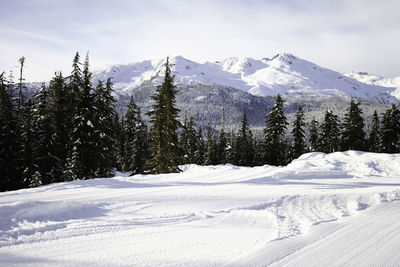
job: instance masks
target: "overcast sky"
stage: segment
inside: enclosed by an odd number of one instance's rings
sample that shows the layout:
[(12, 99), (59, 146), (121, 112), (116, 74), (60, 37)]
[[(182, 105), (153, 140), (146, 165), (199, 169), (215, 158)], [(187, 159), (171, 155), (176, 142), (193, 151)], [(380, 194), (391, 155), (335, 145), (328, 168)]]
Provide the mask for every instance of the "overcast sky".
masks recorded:
[(1, 0), (0, 17), (0, 71), (14, 69), (18, 64), (18, 57), (26, 56), (26, 80), (31, 81), (47, 81), (57, 69), (69, 74), (74, 53), (78, 51), (83, 55), (89, 50), (92, 68), (97, 68), (106, 64), (126, 63), (155, 58), (163, 58), (169, 55), (181, 55), (189, 59), (200, 62), (220, 60), (232, 56), (243, 56), (256, 58), (271, 57), (276, 53), (287, 52), (325, 67), (342, 72), (363, 71), (389, 77), (400, 76), (400, 0), (334, 0), (330, 1), (316, 0), (273, 0), (259, 1), (245, 0), (241, 1), (229, 0), (151, 0), (147, 1), (99, 0)]

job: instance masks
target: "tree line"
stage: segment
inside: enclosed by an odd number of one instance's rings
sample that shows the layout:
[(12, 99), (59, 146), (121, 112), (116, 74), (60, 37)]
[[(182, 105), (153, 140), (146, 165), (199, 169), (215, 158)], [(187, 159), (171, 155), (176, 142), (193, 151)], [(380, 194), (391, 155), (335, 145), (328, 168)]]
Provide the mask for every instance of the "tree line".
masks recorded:
[(227, 132), (224, 126), (224, 110), (222, 110), (222, 127), (217, 135), (209, 126), (204, 134), (202, 127), (196, 127), (193, 118), (184, 117), (183, 124), (179, 119), (180, 110), (175, 105), (177, 91), (168, 58), (164, 65), (165, 77), (152, 99), (154, 108), (144, 115), (149, 116), (149, 126), (144, 123), (140, 109), (131, 96), (126, 113), (120, 116), (116, 113), (111, 78), (92, 84), (92, 74), (89, 69), (89, 56), (81, 63), (79, 53), (75, 54), (72, 65), (72, 73), (65, 77), (58, 71), (48, 85), (43, 84), (38, 92), (30, 99), (25, 99), (23, 92), (25, 88), (23, 76), (24, 58), (20, 59), (20, 78), (15, 83), (11, 74), (7, 79), (3, 71), (0, 78), (0, 191), (12, 190), (57, 182), (112, 176), (115, 170), (136, 174), (180, 172), (179, 165), (186, 164), (212, 165), (228, 163), (241, 166), (274, 165), (286, 165), (304, 153), (312, 151), (330, 152), (349, 150), (359, 150), (377, 152), (396, 153), (400, 152), (400, 109), (393, 103), (380, 118), (375, 110), (373, 117), (371, 130), (367, 137), (364, 128), (363, 113), (357, 101), (352, 100), (342, 122), (330, 109), (326, 111), (324, 119), (321, 123), (313, 119), (308, 128), (304, 121), (305, 114), (300, 106), (297, 110), (291, 133), (287, 133), (288, 121), (283, 111), (284, 100), (278, 95), (271, 111), (266, 116), (266, 123), (262, 136), (254, 136), (248, 122), (245, 108), (240, 125), (239, 130)]

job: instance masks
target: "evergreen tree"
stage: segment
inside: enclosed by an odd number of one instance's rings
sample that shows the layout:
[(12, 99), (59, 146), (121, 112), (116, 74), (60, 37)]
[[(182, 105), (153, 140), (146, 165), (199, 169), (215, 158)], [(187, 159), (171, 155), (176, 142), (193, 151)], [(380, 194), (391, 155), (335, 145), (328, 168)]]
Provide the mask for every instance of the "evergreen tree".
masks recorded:
[(92, 88), (91, 85), (91, 74), (89, 70), (89, 60), (87, 55), (85, 60), (83, 74), (82, 83), (80, 87), (83, 90), (76, 92), (77, 102), (73, 124), (72, 142), (76, 148), (78, 154), (80, 158), (79, 160), (82, 168), (81, 177), (78, 176), (79, 179), (85, 179), (93, 177), (96, 177), (98, 155), (94, 155), (96, 150), (96, 130), (93, 123), (95, 119), (94, 116), (95, 112), (94, 105), (94, 99), (91, 93)]
[(17, 129), (17, 109), (15, 103), (12, 101), (10, 89), (5, 80), (4, 73), (0, 73), (0, 78), (0, 175), (0, 191), (12, 190), (20, 188), (22, 184), (21, 156), (20, 136)]
[(218, 149), (217, 146), (217, 142), (214, 134), (212, 134), (211, 129), (211, 127), (208, 127), (207, 133), (206, 148), (205, 161), (205, 165), (217, 165), (218, 163), (218, 157), (217, 153)]
[(33, 124), (32, 133), (33, 131), (33, 153), (35, 158), (34, 162), (40, 174), (40, 181), (44, 184), (52, 183), (58, 177), (55, 177), (53, 168), (57, 166), (58, 160), (54, 153), (55, 152), (52, 146), (54, 143), (53, 139), (54, 135), (51, 126), (51, 120), (48, 108), (48, 91), (45, 86), (45, 84), (43, 84), (40, 90), (35, 94), (34, 98), (36, 102), (33, 106), (32, 114)]
[(310, 151), (318, 151), (319, 149), (319, 134), (318, 125), (318, 121), (314, 120), (316, 119), (314, 117), (310, 124), (309, 129), (309, 135)]
[(83, 167), (80, 161), (80, 157), (78, 149), (81, 145), (79, 139), (74, 142), (72, 151), (70, 155), (66, 160), (66, 164), (65, 169), (63, 175), (63, 181), (71, 181), (75, 180), (80, 179), (83, 177), (85, 177)]
[[(76, 111), (78, 100), (80, 96), (82, 89), (82, 83), (83, 85), (82, 76), (83, 76), (82, 71), (80, 67), (81, 63), (80, 62), (80, 56), (78, 52), (77, 51), (73, 60), (71, 76), (70, 74), (69, 79), (69, 83), (68, 85), (70, 93), (69, 98), (69, 105), (71, 109), (71, 113), (74, 114)], [(87, 75), (89, 74), (87, 71)]]
[(125, 152), (124, 171), (129, 171), (132, 175), (136, 174), (140, 174), (144, 173), (145, 169), (145, 163), (148, 157), (147, 136), (147, 128), (143, 122), (141, 116), (141, 112), (139, 107), (135, 103), (132, 96), (131, 98), (128, 107), (124, 122), (125, 146)]
[(122, 119), (120, 120), (117, 115), (116, 121), (117, 120), (116, 124), (118, 129), (117, 130), (117, 135), (116, 139), (114, 143), (114, 156), (116, 160), (116, 166), (118, 171), (125, 171), (126, 169), (125, 159), (126, 151), (125, 147), (127, 140), (126, 142), (125, 124), (124, 117), (120, 118)]
[(199, 165), (203, 165), (205, 161), (205, 144), (204, 142), (202, 129), (203, 128), (199, 127), (197, 134), (195, 157), (195, 163)]
[(365, 146), (365, 134), (363, 129), (364, 125), (362, 114), (363, 113), (359, 107), (360, 103), (358, 102), (356, 103), (352, 98), (348, 111), (345, 115), (343, 126), (342, 137), (342, 150), (363, 150)]
[(193, 117), (191, 117), (188, 123), (186, 117), (182, 128), (181, 141), (181, 146), (183, 154), (183, 163), (186, 164), (194, 164), (196, 161), (195, 157), (197, 146), (197, 139), (196, 132), (194, 128), (194, 124)]
[(380, 123), (378, 115), (376, 111), (376, 109), (373, 114), (371, 129), (371, 131), (369, 135), (368, 144), (369, 151), (374, 152), (380, 152), (381, 149), (380, 144)]
[(34, 147), (34, 140), (32, 131), (33, 127), (33, 120), (32, 116), (33, 104), (31, 100), (29, 100), (23, 104), (24, 109), (23, 110), (23, 119), (21, 129), (22, 133), (21, 138), (22, 153), (23, 155), (21, 164), (23, 169), (23, 179), (25, 185), (29, 185), (31, 178), (35, 172), (38, 168), (35, 161), (36, 156), (33, 151)]
[(239, 154), (237, 142), (237, 138), (236, 134), (232, 130), (228, 137), (227, 154), (227, 161), (232, 164), (234, 165), (238, 165), (239, 158)]
[(393, 153), (400, 152), (399, 146), (400, 126), (400, 111), (394, 103), (392, 103), (391, 108), (387, 109), (383, 117), (382, 122), (381, 141), (382, 151), (388, 153)]
[(25, 62), (25, 58), (23, 55), (20, 59), (19, 57), (20, 69), (20, 74), (18, 88), (19, 91), (18, 96), (18, 110), (21, 117), (23, 113), (23, 109), (25, 102), (25, 97), (22, 90), (26, 88), (24, 81), (25, 80), (23, 77), (23, 70)]
[(293, 128), (292, 132), (293, 140), (290, 153), (291, 159), (295, 159), (302, 155), (306, 150), (306, 145), (304, 140), (305, 136), (305, 132), (304, 128), (305, 126), (304, 117), (304, 113), (301, 106), (300, 106), (297, 111), (295, 116), (295, 120), (293, 123)]
[(113, 148), (116, 136), (117, 120), (117, 116), (114, 105), (115, 101), (114, 97), (112, 95), (112, 85), (110, 77), (104, 87), (102, 82), (99, 81), (94, 92), (94, 108), (95, 106), (94, 125), (95, 137), (97, 146), (95, 146), (97, 157), (96, 176), (103, 177), (107, 177), (111, 175), (111, 171), (115, 164), (114, 153)]
[(267, 164), (276, 166), (285, 164), (287, 160), (286, 157), (286, 150), (287, 145), (284, 139), (284, 134), (287, 128), (288, 123), (283, 111), (283, 101), (279, 94), (271, 111), (267, 116), (266, 126), (264, 129), (264, 137), (263, 141), (264, 151), (264, 162)]
[(147, 169), (149, 172), (158, 174), (161, 173), (177, 172), (181, 171), (178, 166), (181, 153), (178, 141), (177, 131), (181, 124), (177, 118), (180, 110), (175, 107), (177, 89), (173, 83), (174, 77), (171, 73), (171, 68), (168, 57), (166, 63), (164, 64), (165, 70), (165, 76), (163, 84), (157, 88), (157, 94), (153, 98), (155, 103), (152, 111), (148, 112), (152, 126), (150, 132), (150, 147), (151, 157), (147, 164)]
[(263, 165), (263, 152), (262, 139), (256, 138), (254, 138), (253, 141), (254, 154), (252, 166), (258, 166)]
[(36, 171), (31, 178), (29, 183), (29, 187), (32, 188), (40, 186), (43, 184), (42, 181), (42, 177), (39, 171)]
[(241, 128), (239, 130), (237, 138), (238, 164), (238, 165), (243, 166), (252, 166), (254, 154), (254, 152), (252, 134), (249, 128), (248, 122), (247, 119), (246, 110), (244, 110), (241, 124)]
[(47, 105), (47, 111), (51, 131), (50, 152), (53, 157), (52, 173), (50, 177), (52, 177), (52, 182), (58, 182), (62, 181), (62, 177), (69, 149), (73, 116), (69, 101), (70, 99), (70, 92), (60, 71), (51, 79), (49, 86), (49, 99)]
[(322, 152), (328, 153), (332, 153), (333, 152), (338, 151), (339, 147), (340, 133), (338, 117), (337, 115), (333, 114), (333, 112), (329, 110), (327, 110), (325, 114), (324, 121), (321, 126), (320, 147)]
[(221, 130), (219, 134), (218, 143), (218, 154), (217, 156), (219, 165), (220, 164), (226, 164), (227, 162), (227, 141), (224, 129), (225, 111), (223, 108), (222, 113), (222, 123)]

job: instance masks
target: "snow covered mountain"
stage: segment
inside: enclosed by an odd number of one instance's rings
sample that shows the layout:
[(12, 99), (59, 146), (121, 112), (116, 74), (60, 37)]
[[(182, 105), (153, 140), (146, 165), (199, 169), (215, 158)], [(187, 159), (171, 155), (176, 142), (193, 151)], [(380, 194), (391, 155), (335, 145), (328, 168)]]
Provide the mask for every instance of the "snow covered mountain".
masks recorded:
[(395, 89), (391, 94), (397, 98), (398, 99), (400, 99), (400, 75), (399, 77), (391, 78), (387, 78), (380, 76), (375, 75), (364, 72), (351, 72), (353, 73), (344, 74), (347, 76), (354, 79), (366, 84), (380, 86), (384, 87), (395, 88)]
[[(381, 78), (375, 81), (368, 79), (359, 74), (352, 74), (348, 75), (324, 68), (313, 63), (286, 53), (282, 53), (270, 58), (257, 59), (232, 57), (222, 61), (201, 63), (194, 62), (179, 56), (172, 57), (170, 61), (173, 65), (173, 71), (176, 76), (175, 80), (177, 84), (198, 84), (217, 85), (236, 88), (257, 96), (273, 96), (279, 94), (288, 97), (326, 97), (331, 96), (348, 98), (353, 97), (381, 103), (391, 103), (400, 99), (400, 77), (392, 80)], [(165, 59), (159, 60), (150, 60), (124, 65), (115, 65), (109, 66), (105, 69), (96, 71), (94, 75), (94, 79), (105, 79), (109, 77), (114, 77), (114, 87), (117, 92), (124, 95), (131, 94), (132, 90), (143, 85), (156, 85), (161, 83), (163, 74), (163, 66)]]

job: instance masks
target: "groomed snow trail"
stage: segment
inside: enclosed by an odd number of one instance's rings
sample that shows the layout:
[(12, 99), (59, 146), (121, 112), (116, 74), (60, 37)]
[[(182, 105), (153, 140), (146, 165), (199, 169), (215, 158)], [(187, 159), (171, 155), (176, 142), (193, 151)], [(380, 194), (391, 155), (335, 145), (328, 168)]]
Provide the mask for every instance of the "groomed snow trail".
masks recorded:
[(0, 193), (0, 266), (170, 266), (216, 266), (227, 265), (240, 266), (293, 265), (312, 266), (331, 265), (335, 266), (399, 265), (400, 179), (400, 154), (378, 154), (350, 151), (330, 154), (316, 153), (306, 154), (285, 167), (264, 166), (251, 168), (228, 165), (222, 166), (183, 166), (183, 172), (178, 174), (154, 175), (128, 177), (121, 175), (109, 178), (53, 184), (36, 188)]
[(309, 235), (272, 241), (253, 255), (248, 255), (243, 259), (230, 264), (237, 266), (354, 266), (400, 266), (400, 203), (396, 202), (387, 202), (379, 205), (354, 218), (351, 218), (343, 222), (332, 222), (324, 224), (316, 225)]

